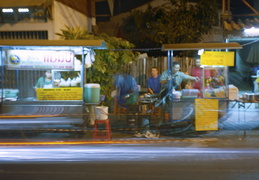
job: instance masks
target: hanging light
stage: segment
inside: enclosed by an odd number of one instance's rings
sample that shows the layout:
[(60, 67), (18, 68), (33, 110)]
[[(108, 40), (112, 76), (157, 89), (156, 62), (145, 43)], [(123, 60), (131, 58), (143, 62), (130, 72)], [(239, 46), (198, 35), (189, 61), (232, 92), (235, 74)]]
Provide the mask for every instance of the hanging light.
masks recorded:
[(13, 13), (15, 11), (11, 8), (3, 8), (2, 11), (4, 13)]
[(253, 28), (245, 29), (244, 32), (247, 37), (248, 36), (259, 36), (259, 28), (257, 28), (251, 27)]

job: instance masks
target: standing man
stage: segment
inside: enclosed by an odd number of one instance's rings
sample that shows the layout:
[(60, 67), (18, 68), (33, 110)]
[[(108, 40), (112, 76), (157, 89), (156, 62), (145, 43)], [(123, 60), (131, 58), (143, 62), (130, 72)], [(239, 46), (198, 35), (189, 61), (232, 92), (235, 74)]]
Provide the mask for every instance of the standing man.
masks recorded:
[(160, 77), (162, 75), (159, 75), (159, 72), (157, 67), (152, 67), (151, 72), (151, 76), (148, 80), (148, 92), (151, 94), (157, 94), (159, 93), (161, 88)]
[[(133, 98), (135, 98), (139, 93), (138, 85), (137, 84), (135, 78), (130, 75), (131, 74), (127, 74), (123, 72), (122, 73), (116, 74), (114, 77), (114, 84), (116, 88), (117, 93), (116, 97), (118, 98), (118, 105), (124, 108), (127, 108), (128, 103), (127, 105), (126, 99), (128, 95), (132, 95)], [(131, 103), (134, 104), (134, 101)], [(135, 101), (137, 100), (135, 99), (134, 99)]]
[(172, 85), (172, 89), (176, 90), (180, 90), (180, 86), (183, 80), (186, 80), (184, 79), (199, 81), (200, 79), (199, 77), (195, 77), (187, 75), (180, 71), (180, 64), (178, 62), (174, 62), (173, 61), (172, 66), (171, 74), (168, 74), (168, 70), (165, 70), (162, 74), (160, 78), (160, 83), (162, 84), (166, 84), (169, 80), (170, 82), (171, 87)]

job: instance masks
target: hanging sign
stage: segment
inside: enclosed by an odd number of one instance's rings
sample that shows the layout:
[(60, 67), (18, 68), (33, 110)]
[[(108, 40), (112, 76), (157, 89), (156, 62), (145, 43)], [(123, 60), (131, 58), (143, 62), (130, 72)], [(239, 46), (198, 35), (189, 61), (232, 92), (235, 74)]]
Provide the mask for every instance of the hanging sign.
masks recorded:
[(195, 130), (198, 131), (214, 130), (218, 130), (218, 100), (216, 99), (195, 99)]
[(234, 66), (234, 52), (227, 52), (209, 51), (205, 51), (201, 56), (201, 65), (211, 65), (228, 66)]
[(6, 61), (7, 69), (14, 70), (20, 69), (24, 70), (41, 69), (52, 69), (69, 70), (73, 70), (74, 68), (74, 52), (72, 51), (51, 51), (29, 50), (7, 50), (6, 53)]
[(37, 88), (36, 91), (37, 100), (82, 100), (83, 92), (83, 88), (79, 88), (79, 87), (77, 88), (45, 88), (47, 89), (41, 88)]

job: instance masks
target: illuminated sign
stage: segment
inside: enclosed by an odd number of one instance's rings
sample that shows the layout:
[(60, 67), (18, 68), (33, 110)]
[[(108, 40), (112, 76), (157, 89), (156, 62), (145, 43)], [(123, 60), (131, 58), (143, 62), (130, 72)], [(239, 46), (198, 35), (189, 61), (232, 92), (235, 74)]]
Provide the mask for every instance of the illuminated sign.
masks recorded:
[(234, 52), (225, 52), (209, 51), (205, 51), (201, 56), (201, 65), (211, 65), (228, 66), (234, 66)]
[(37, 88), (36, 91), (37, 100), (82, 100), (83, 94), (83, 88), (79, 88), (79, 87), (77, 88), (46, 88), (48, 89), (41, 88)]
[(74, 52), (72, 51), (49, 51), (29, 50), (7, 50), (6, 53), (6, 59), (7, 69), (14, 69), (12, 70), (21, 69), (25, 70), (38, 69), (52, 69), (69, 70), (73, 70), (74, 68)]

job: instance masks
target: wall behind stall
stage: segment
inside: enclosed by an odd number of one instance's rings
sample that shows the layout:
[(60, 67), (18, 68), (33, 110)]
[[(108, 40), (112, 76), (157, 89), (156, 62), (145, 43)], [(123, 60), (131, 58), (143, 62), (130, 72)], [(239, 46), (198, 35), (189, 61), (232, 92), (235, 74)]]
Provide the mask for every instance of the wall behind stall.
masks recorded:
[[(88, 17), (81, 13), (59, 2), (55, 1), (54, 0), (53, 9), (53, 18), (55, 21), (55, 25), (53, 34), (57, 33), (61, 33), (61, 29), (66, 29), (65, 26), (65, 25), (69, 27), (70, 28), (75, 28), (79, 26), (81, 27), (85, 27), (90, 33), (92, 31), (91, 26), (92, 28), (92, 22), (94, 25), (94, 21), (90, 20), (93, 18)], [(60, 37), (56, 35), (54, 39), (60, 39)]]
[(4, 88), (9, 89), (18, 89), (19, 91), (19, 98), (24, 99), (34, 97), (35, 99), (35, 92), (34, 87), (39, 77), (44, 76), (45, 71), (33, 70), (6, 70), (5, 68), (4, 73)]
[[(160, 74), (168, 68), (167, 66), (168, 62), (167, 61), (167, 57), (147, 57), (149, 58), (140, 59), (131, 65), (131, 70), (130, 72), (136, 80), (139, 85), (141, 85), (142, 88), (147, 88), (147, 81), (148, 79), (151, 75), (151, 70), (153, 66), (158, 67), (159, 73)], [(181, 71), (185, 72), (190, 75), (191, 67), (195, 65), (195, 60), (194, 58), (184, 57), (174, 57), (174, 60), (172, 61), (176, 61), (179, 62), (181, 67)]]

